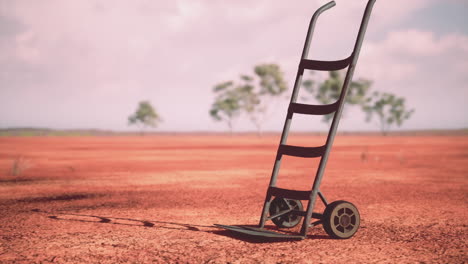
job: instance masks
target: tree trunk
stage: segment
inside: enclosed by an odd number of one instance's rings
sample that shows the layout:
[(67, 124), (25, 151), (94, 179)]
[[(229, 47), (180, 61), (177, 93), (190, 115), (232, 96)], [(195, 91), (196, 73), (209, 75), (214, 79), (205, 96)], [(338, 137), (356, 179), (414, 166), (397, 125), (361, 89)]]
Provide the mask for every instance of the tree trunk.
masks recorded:
[(383, 136), (386, 136), (387, 134), (387, 130), (385, 126), (386, 125), (385, 123), (385, 119), (382, 117), (380, 117), (381, 128), (381, 132)]
[(230, 136), (233, 136), (233, 131), (232, 122), (229, 118), (228, 123), (228, 125), (230, 133)]

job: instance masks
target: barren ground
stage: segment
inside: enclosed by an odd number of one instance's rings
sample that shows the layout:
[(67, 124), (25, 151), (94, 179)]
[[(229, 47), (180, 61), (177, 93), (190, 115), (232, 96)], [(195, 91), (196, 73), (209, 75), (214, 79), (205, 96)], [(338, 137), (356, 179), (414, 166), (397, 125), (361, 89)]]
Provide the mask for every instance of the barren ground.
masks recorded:
[[(468, 136), (337, 136), (321, 188), (329, 201), (344, 199), (353, 202), (361, 212), (361, 227), (356, 235), (348, 240), (330, 240), (320, 226), (310, 229), (309, 238), (301, 241), (280, 241), (270, 242), (236, 235), (213, 227), (214, 223), (232, 225), (257, 224), (276, 152), (279, 135), (260, 138), (249, 136), (168, 135), (135, 137), (0, 137), (0, 263), (116, 263), (120, 262), (193, 263), (369, 263), (467, 263), (468, 211)], [(310, 189), (318, 159), (285, 158), (277, 186), (303, 190)], [(324, 137), (295, 135), (291, 143), (297, 145), (316, 146), (324, 143)], [(318, 213), (323, 210), (323, 205), (316, 205)], [(17, 175), (11, 176), (12, 168)]]

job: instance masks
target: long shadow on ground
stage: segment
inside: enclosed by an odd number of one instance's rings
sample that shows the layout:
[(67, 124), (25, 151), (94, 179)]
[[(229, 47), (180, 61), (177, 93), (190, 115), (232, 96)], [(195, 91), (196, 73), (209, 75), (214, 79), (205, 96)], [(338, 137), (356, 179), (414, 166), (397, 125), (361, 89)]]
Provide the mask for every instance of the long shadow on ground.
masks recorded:
[[(62, 221), (71, 221), (93, 223), (99, 223), (130, 226), (139, 226), (147, 228), (160, 228), (178, 230), (182, 230), (202, 232), (224, 236), (251, 243), (269, 243), (282, 242), (299, 241), (295, 239), (275, 238), (252, 236), (226, 230), (202, 230), (208, 228), (212, 229), (217, 227), (213, 226), (199, 225), (153, 220), (144, 220), (128, 218), (101, 216), (81, 214), (54, 212), (50, 212), (37, 209), (31, 209), (32, 212), (47, 214), (50, 219)], [(309, 235), (307, 239), (329, 239), (329, 236), (317, 235)]]
[[(73, 221), (81, 222), (98, 223), (106, 223), (110, 224), (132, 226), (153, 227), (160, 228), (181, 230), (198, 231), (204, 231), (199, 228), (212, 228), (212, 226), (195, 225), (179, 223), (162, 221), (152, 220), (151, 221), (138, 219), (115, 217), (101, 216), (81, 214), (68, 213), (54, 212), (49, 212), (38, 209), (34, 209), (31, 211), (39, 213), (49, 214), (48, 218), (56, 220)], [(166, 226), (168, 225), (173, 225), (178, 227)]]

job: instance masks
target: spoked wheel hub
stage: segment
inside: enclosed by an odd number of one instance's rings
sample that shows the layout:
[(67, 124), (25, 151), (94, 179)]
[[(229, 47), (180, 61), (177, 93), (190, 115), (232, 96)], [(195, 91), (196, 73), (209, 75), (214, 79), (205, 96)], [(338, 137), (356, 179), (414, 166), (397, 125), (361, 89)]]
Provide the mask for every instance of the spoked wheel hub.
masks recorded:
[(345, 228), (345, 229), (351, 225), (352, 225), (351, 222), (351, 217), (349, 215), (343, 214), (344, 215), (340, 216), (339, 221), (340, 225)]
[(358, 211), (356, 207), (351, 203), (344, 201), (335, 201), (327, 206), (324, 212), (323, 217), (323, 226), (325, 230), (331, 237), (335, 238), (344, 239), (352, 237), (357, 231), (359, 227), (360, 221), (360, 216)]

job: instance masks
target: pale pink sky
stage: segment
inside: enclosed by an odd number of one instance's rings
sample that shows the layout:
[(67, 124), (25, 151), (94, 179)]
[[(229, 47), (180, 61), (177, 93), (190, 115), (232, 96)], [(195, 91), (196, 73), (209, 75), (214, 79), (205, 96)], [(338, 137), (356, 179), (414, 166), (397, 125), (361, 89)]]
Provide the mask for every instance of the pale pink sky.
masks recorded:
[[(150, 100), (165, 120), (157, 130), (166, 131), (225, 131), (225, 124), (212, 121), (208, 114), (213, 98), (212, 87), (219, 82), (237, 78), (242, 73), (251, 73), (254, 65), (261, 63), (278, 63), (286, 74), (288, 85), (292, 87), (309, 19), (315, 10), (327, 1), (318, 0), (290, 1), (207, 1), (187, 0), (165, 1), (116, 1), (0, 0), (0, 128), (13, 127), (88, 128), (127, 130), (127, 119), (140, 100)], [(406, 97), (408, 105), (416, 109), (414, 115), (401, 129), (454, 128), (468, 127), (468, 20), (468, 1), (452, 0), (445, 1), (429, 0), (377, 0), (354, 77), (374, 80), (373, 90), (392, 92)], [(349, 55), (352, 49), (366, 0), (338, 0), (336, 6), (322, 15), (318, 24), (310, 54), (311, 58), (336, 60)], [(340, 130), (377, 130), (377, 125), (365, 123), (362, 113), (350, 109), (340, 124)], [(276, 105), (266, 126), (266, 130), (281, 130), (287, 107), (287, 100)], [(293, 123), (293, 130), (324, 130), (328, 127), (315, 117), (302, 117)], [(245, 117), (236, 122), (236, 131), (255, 130)]]

